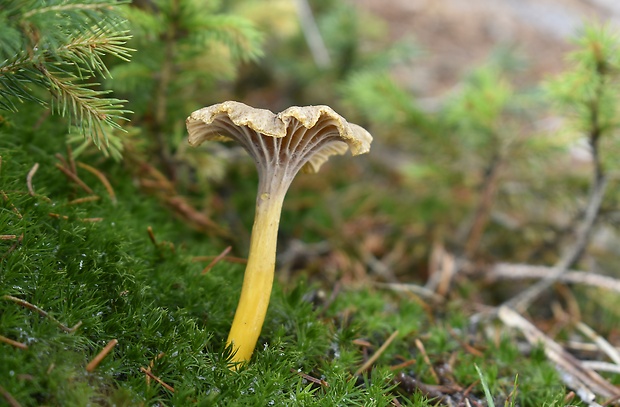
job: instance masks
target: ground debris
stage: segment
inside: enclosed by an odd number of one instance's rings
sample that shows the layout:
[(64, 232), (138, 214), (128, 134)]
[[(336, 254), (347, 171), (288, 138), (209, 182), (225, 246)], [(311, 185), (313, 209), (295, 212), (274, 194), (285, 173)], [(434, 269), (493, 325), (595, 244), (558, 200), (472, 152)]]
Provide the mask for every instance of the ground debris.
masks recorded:
[(456, 407), (481, 406), (486, 405), (481, 400), (469, 393), (470, 388), (465, 388), (453, 383), (436, 385), (424, 383), (414, 377), (401, 372), (396, 375), (393, 380), (399, 391), (406, 395), (411, 395), (417, 393), (421, 393), (427, 398), (435, 400), (443, 406)]

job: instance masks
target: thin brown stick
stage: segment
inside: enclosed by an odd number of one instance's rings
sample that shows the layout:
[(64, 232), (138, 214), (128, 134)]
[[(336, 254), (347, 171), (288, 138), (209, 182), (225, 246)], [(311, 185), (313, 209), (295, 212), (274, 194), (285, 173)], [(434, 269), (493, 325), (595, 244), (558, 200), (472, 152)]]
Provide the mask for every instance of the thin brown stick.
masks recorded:
[(149, 226), (147, 228), (147, 232), (150, 239), (154, 246), (157, 247), (158, 245), (157, 241), (152, 228), (153, 227)]
[(72, 150), (69, 144), (67, 144), (67, 152), (68, 168), (75, 174), (77, 174), (77, 170), (75, 161)]
[[(540, 266), (525, 264), (517, 264), (499, 263), (492, 266), (488, 271), (487, 276), (490, 280), (501, 279), (507, 280), (530, 279), (542, 279), (546, 278), (554, 271), (553, 267)], [(565, 274), (561, 275), (557, 280), (566, 283), (581, 284), (614, 291), (620, 292), (620, 280), (604, 275), (576, 270), (568, 270)]]
[(75, 205), (90, 202), (96, 201), (100, 199), (100, 197), (96, 195), (92, 195), (86, 197), (75, 199), (71, 201), (68, 202), (67, 205)]
[(27, 176), (27, 185), (30, 196), (34, 196), (36, 195), (32, 184), (32, 180), (39, 167), (39, 163), (35, 163), (28, 173)]
[(80, 221), (90, 223), (100, 222), (104, 220), (104, 218), (100, 217), (94, 217), (92, 218), (83, 218), (79, 219)]
[(59, 153), (56, 153), (55, 156), (61, 163), (63, 167), (74, 173), (76, 172), (71, 170), (70, 166), (64, 156)]
[(440, 382), (439, 377), (435, 371), (433, 366), (422, 342), (420, 339), (416, 338), (415, 341), (416, 346), (420, 352), (422, 356), (425, 363), (429, 366), (430, 372), (434, 379), (436, 384), (440, 384)]
[(576, 232), (577, 237), (574, 243), (560, 259), (553, 268), (553, 271), (543, 279), (504, 303), (504, 305), (511, 307), (520, 312), (525, 311), (535, 300), (567, 271), (581, 256), (589, 241), (594, 224), (599, 212), (606, 189), (607, 183), (607, 177), (601, 177), (594, 186), (586, 208), (584, 217)]
[[(231, 256), (226, 256), (222, 258), (222, 260), (233, 263), (246, 264), (248, 259), (239, 257)], [(208, 261), (213, 259), (218, 256), (196, 256), (191, 258), (193, 262), (197, 262)]]
[(207, 232), (213, 232), (221, 236), (230, 236), (230, 232), (229, 232), (209, 218), (203, 213), (198, 210), (191, 205), (182, 197), (177, 195), (178, 196), (168, 196), (163, 198), (165, 203), (171, 207), (177, 214), (189, 222), (195, 228), (200, 231)]
[[(161, 359), (166, 354), (163, 352), (161, 352), (153, 359), (149, 362), (149, 366), (147, 370), (151, 373), (152, 369), (154, 366), (155, 361)], [(147, 374), (146, 379), (147, 386), (150, 386), (150, 380), (152, 379)]]
[(6, 390), (0, 385), (0, 392), (7, 402), (10, 407), (21, 407), (21, 404)]
[(21, 219), (23, 218), (20, 212), (19, 211), (12, 202), (9, 201), (9, 198), (4, 191), (0, 191), (0, 194), (2, 194), (3, 199), (5, 202), (9, 202), (9, 206), (10, 205), (13, 212)]
[(414, 359), (410, 359), (399, 364), (391, 366), (390, 367), (389, 369), (392, 371), (399, 370), (415, 364), (418, 362)]
[(57, 163), (54, 165), (70, 179), (76, 183), (79, 186), (86, 192), (91, 195), (94, 194), (93, 190), (80, 179), (77, 175), (73, 173), (68, 169), (64, 167), (61, 164)]
[(566, 385), (577, 393), (584, 401), (589, 402), (594, 401), (594, 394), (607, 398), (616, 397), (620, 396), (620, 390), (594, 371), (584, 366), (582, 362), (572, 355), (567, 352), (562, 346), (546, 335), (518, 313), (509, 307), (505, 306), (500, 306), (498, 313), (499, 319), (507, 326), (519, 329), (528, 341), (532, 344), (541, 344), (544, 348), (547, 358), (557, 366), (563, 373), (561, 376)]
[(98, 353), (92, 361), (88, 363), (86, 367), (86, 371), (91, 372), (95, 370), (100, 363), (118, 343), (118, 339), (113, 339), (108, 342), (106, 346)]
[(432, 291), (425, 287), (414, 284), (406, 283), (373, 283), (374, 286), (379, 288), (386, 289), (396, 292), (403, 292), (410, 293), (425, 299), (429, 299), (435, 302), (440, 303), (444, 301), (444, 298)]
[(17, 235), (0, 235), (0, 240), (9, 240), (16, 239), (17, 237)]
[(140, 367), (140, 370), (148, 376), (159, 383), (161, 385), (168, 390), (174, 393), (174, 388), (166, 383), (161, 379), (158, 377), (154, 375), (144, 367)]
[(21, 244), (22, 240), (23, 240), (24, 234), (22, 233), (17, 239), (15, 243), (8, 249), (6, 253), (4, 253), (0, 259), (4, 259), (12, 252), (16, 249), (19, 244)]
[(29, 347), (25, 344), (0, 335), (0, 342), (3, 342), (20, 349), (27, 350), (28, 348)]
[(484, 353), (470, 345), (464, 341), (459, 338), (457, 334), (452, 328), (448, 327), (448, 331), (453, 338), (454, 339), (465, 349), (465, 351), (475, 356), (479, 357), (483, 357)]
[(207, 273), (221, 260), (232, 250), (232, 246), (228, 246), (218, 255), (202, 270), (201, 274), (205, 274)]
[(597, 333), (591, 328), (583, 322), (579, 322), (575, 325), (582, 333), (596, 344), (614, 363), (620, 367), (620, 352), (613, 347), (608, 341)]
[(354, 374), (356, 376), (361, 374), (370, 368), (381, 355), (387, 348), (394, 339), (395, 339), (399, 332), (398, 330), (394, 331), (377, 351), (359, 368), (358, 368)]
[(498, 154), (491, 164), (484, 181), (483, 190), (478, 203), (471, 226), (468, 231), (467, 238), (464, 245), (464, 253), (467, 258), (472, 258), (478, 248), (484, 232), (487, 226), (500, 182), (499, 183), (506, 161), (505, 157)]
[(97, 177), (104, 186), (110, 197), (113, 203), (117, 202), (115, 192), (111, 184), (107, 178), (102, 172), (95, 168), (82, 162), (77, 162), (77, 165), (81, 168), (86, 170), (90, 172)]
[(9, 295), (4, 295), (0, 298), (11, 301), (17, 304), (34, 311), (47, 318), (51, 320), (64, 331), (70, 333), (74, 332), (81, 326), (82, 322), (80, 321), (73, 327), (70, 328), (63, 324), (55, 318), (45, 311), (37, 306), (26, 301), (22, 299)]
[(325, 380), (319, 379), (318, 379), (303, 372), (291, 368), (290, 370), (291, 372), (296, 374), (308, 381), (322, 386), (325, 387), (329, 387), (329, 385)]

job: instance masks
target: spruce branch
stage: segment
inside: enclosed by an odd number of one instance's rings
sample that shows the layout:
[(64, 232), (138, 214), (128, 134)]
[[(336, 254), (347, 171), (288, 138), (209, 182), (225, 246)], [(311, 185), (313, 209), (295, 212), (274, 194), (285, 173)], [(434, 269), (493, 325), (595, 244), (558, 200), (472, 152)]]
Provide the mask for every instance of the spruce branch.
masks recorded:
[[(111, 91), (99, 89), (100, 84), (93, 79), (97, 76), (104, 78), (111, 76), (103, 57), (110, 56), (128, 62), (132, 50), (124, 45), (131, 37), (124, 27), (125, 21), (118, 12), (118, 2), (109, 0), (73, 1), (50, 0), (46, 2), (23, 2), (10, 1), (5, 10), (0, 13), (0, 21), (5, 21), (11, 28), (0, 30), (0, 34), (9, 37), (8, 45), (0, 45), (0, 109), (17, 112), (19, 104), (25, 101), (33, 101), (45, 106), (50, 103), (53, 111), (69, 118), (70, 125), (75, 126), (83, 136), (89, 139), (102, 150), (109, 149), (113, 156), (120, 157), (118, 140), (110, 140), (119, 137), (108, 130), (122, 130), (120, 123), (130, 111), (123, 109), (124, 100), (108, 97)], [(37, 88), (44, 88), (51, 96), (51, 102), (38, 95)]]

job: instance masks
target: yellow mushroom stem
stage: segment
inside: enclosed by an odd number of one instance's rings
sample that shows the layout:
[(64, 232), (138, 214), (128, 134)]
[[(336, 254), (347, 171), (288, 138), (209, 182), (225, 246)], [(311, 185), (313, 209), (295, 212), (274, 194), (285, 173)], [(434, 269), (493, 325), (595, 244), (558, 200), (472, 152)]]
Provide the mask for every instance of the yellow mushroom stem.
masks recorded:
[(233, 354), (231, 361), (235, 369), (243, 362), (249, 361), (258, 340), (267, 311), (274, 279), (277, 238), (281, 211), (285, 193), (271, 194), (259, 191), (257, 199), (255, 217), (251, 235), (250, 248), (240, 298), (228, 338), (227, 344), (232, 346)]

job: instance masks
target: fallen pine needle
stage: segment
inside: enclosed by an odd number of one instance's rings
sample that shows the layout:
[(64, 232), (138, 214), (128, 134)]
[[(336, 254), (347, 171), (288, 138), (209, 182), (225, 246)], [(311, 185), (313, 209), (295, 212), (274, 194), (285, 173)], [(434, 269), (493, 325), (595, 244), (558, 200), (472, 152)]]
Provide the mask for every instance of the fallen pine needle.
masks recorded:
[(143, 367), (140, 367), (140, 370), (148, 376), (159, 383), (161, 385), (168, 390), (174, 393), (174, 388), (166, 383), (158, 377), (154, 375), (149, 371)]
[[(150, 361), (149, 366), (147, 370), (151, 373), (152, 369), (154, 366), (155, 361), (161, 359), (165, 354), (164, 352), (160, 352), (153, 360)], [(150, 376), (147, 375), (146, 378), (146, 382), (148, 387), (150, 384)]]
[(95, 357), (92, 361), (87, 364), (86, 369), (89, 373), (90, 372), (94, 371), (99, 364), (118, 343), (118, 339), (112, 339)]
[[(245, 258), (230, 256), (224, 256), (221, 260), (227, 261), (227, 262), (243, 264), (247, 264), (247, 259)], [(192, 258), (192, 262), (196, 262), (207, 261), (212, 260), (218, 256), (196, 256)]]
[(415, 341), (416, 346), (422, 355), (425, 363), (429, 366), (430, 372), (434, 379), (437, 384), (441, 383), (437, 374), (434, 369), (429, 357), (425, 350), (425, 348), (423, 344), (420, 340), (416, 338)]
[(93, 190), (80, 179), (77, 175), (61, 165), (62, 164), (56, 163), (55, 166), (69, 178), (77, 184), (86, 192), (91, 195), (94, 194)]
[(9, 199), (9, 198), (4, 191), (0, 191), (0, 193), (2, 196), (4, 201), (9, 203), (13, 212), (17, 215), (19, 219), (22, 219), (23, 218), (21, 214), (15, 206), (15, 205), (10, 202)]
[(114, 204), (117, 202), (115, 192), (106, 176), (102, 172), (95, 168), (82, 162), (77, 162), (77, 166), (90, 172), (97, 177), (104, 186), (110, 197), (110, 198)]
[(562, 380), (569, 388), (573, 389), (580, 398), (587, 403), (591, 403), (595, 400), (597, 395), (604, 398), (616, 398), (620, 397), (620, 389), (610, 383), (604, 378), (594, 371), (586, 366), (579, 360), (571, 354), (566, 351), (562, 346), (546, 335), (516, 311), (506, 306), (501, 306), (498, 311), (498, 317), (505, 325), (519, 330), (531, 344), (541, 344), (544, 348), (547, 357), (556, 367), (561, 373)]
[(90, 223), (100, 222), (104, 220), (104, 218), (98, 217), (94, 217), (92, 218), (85, 218), (79, 219), (80, 221)]
[(411, 359), (396, 365), (390, 366), (390, 370), (393, 371), (403, 369), (416, 363), (418, 362), (414, 359)]
[[(89, 223), (100, 222), (104, 220), (104, 218), (99, 217), (96, 217), (92, 218), (78, 218), (79, 221)], [(65, 215), (61, 215), (56, 213), (49, 213), (48, 215), (53, 218), (67, 220), (69, 220), (69, 217)]]
[(26, 344), (22, 343), (16, 341), (5, 337), (1, 335), (0, 336), (0, 342), (3, 342), (13, 346), (20, 349), (27, 350), (28, 348), (28, 346)]
[(613, 347), (606, 339), (599, 335), (591, 328), (582, 322), (578, 322), (576, 326), (579, 330), (596, 344), (620, 369), (620, 352)]
[(329, 385), (325, 380), (319, 379), (316, 378), (300, 371), (299, 371), (292, 368), (290, 370), (291, 372), (296, 374), (308, 381), (322, 386), (325, 387), (329, 387)]
[(153, 227), (149, 226), (147, 228), (147, 232), (151, 241), (156, 248), (158, 245), (157, 241), (152, 228)]
[(27, 185), (29, 193), (31, 196), (35, 196), (35, 192), (32, 184), (32, 180), (39, 167), (39, 163), (35, 163), (28, 173), (27, 176)]
[(10, 407), (21, 407), (21, 404), (7, 391), (1, 386), (0, 387), (0, 392), (7, 402)]
[(93, 195), (85, 197), (76, 199), (68, 202), (67, 205), (74, 205), (83, 203), (96, 201), (100, 199), (100, 197), (96, 195)]
[(372, 356), (354, 373), (355, 376), (359, 375), (369, 369), (376, 361), (387, 348), (390, 344), (396, 337), (398, 334), (398, 330), (395, 330), (390, 336)]
[(233, 246), (228, 246), (218, 255), (202, 270), (202, 274), (205, 274), (210, 271), (212, 267), (225, 257), (231, 250)]
[(17, 304), (34, 311), (47, 318), (51, 320), (64, 331), (70, 333), (74, 332), (81, 326), (82, 322), (78, 322), (75, 326), (70, 328), (63, 324), (52, 316), (47, 312), (37, 306), (26, 301), (22, 299), (8, 295), (5, 295), (0, 298), (14, 302)]

